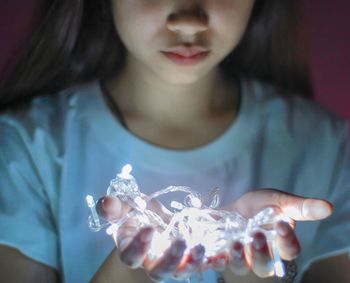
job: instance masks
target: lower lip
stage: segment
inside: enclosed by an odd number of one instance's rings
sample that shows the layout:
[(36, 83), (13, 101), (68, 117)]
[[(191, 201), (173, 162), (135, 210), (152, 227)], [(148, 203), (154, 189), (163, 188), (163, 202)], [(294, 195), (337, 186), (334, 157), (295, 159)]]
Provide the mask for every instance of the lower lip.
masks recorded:
[(202, 61), (208, 56), (210, 52), (208, 51), (206, 52), (198, 53), (198, 54), (188, 57), (183, 56), (176, 53), (168, 52), (162, 52), (166, 57), (175, 63), (179, 65), (194, 65)]

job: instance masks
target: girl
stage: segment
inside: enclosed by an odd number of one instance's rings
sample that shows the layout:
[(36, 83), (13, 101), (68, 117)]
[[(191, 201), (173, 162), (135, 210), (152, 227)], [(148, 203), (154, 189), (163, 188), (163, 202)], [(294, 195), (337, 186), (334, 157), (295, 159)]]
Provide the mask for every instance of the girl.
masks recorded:
[[(333, 208), (325, 199), (333, 203), (335, 209), (331, 217), (321, 222), (301, 223), (295, 230), (287, 223), (277, 223), (279, 253), (286, 260), (294, 260), (300, 252), (299, 240), (304, 250), (297, 259), (299, 266), (298, 280), (309, 282), (346, 282), (350, 279), (348, 268), (340, 268), (349, 263), (347, 258), (350, 204), (348, 198), (350, 159), (345, 123), (308, 100), (291, 94), (308, 94), (309, 89), (295, 35), (295, 18), (293, 1), (265, 0), (142, 0), (64, 1), (46, 1), (47, 12), (21, 60), (8, 78), (1, 92), (3, 113), (0, 122), (1, 142), (0, 159), (0, 243), (1, 275), (4, 282), (87, 282), (146, 282), (150, 276), (158, 280), (189, 276), (193, 270), (188, 265), (182, 266), (184, 245), (181, 240), (175, 241), (163, 257), (151, 262), (144, 255), (153, 229), (138, 230), (132, 218), (116, 238), (120, 250), (114, 249), (114, 242), (103, 233), (90, 234), (86, 222), (87, 211), (84, 201), (86, 194), (103, 195), (110, 180), (124, 164), (131, 163), (144, 194), (175, 184), (189, 186), (205, 195), (214, 187), (220, 187), (222, 204), (247, 216), (253, 215), (264, 207), (274, 205), (296, 220), (319, 220), (328, 216)], [(272, 281), (271, 259), (264, 234), (257, 232), (250, 248), (235, 242), (225, 261), (215, 260), (211, 267), (217, 271), (225, 271), (222, 276), (210, 270), (205, 274), (204, 282), (214, 282), (218, 279), (235, 282), (237, 275), (246, 274), (239, 282)], [(119, 217), (128, 210), (116, 199), (108, 199), (101, 203), (101, 211), (108, 217)], [(191, 253), (196, 268), (201, 268), (201, 249), (194, 249)], [(127, 268), (119, 259), (134, 267), (144, 267), (136, 270)], [(336, 274), (323, 267), (338, 266)], [(304, 271), (316, 260), (305, 276)]]

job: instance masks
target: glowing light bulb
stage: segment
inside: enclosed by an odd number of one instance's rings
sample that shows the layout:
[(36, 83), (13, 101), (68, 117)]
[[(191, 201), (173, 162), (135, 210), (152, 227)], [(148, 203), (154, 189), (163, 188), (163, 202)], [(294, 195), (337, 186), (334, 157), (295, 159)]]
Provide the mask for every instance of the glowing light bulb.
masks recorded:
[(284, 265), (281, 259), (275, 242), (273, 241), (271, 244), (272, 255), (274, 260), (274, 271), (275, 275), (279, 277), (283, 277), (285, 274), (285, 270)]
[(175, 209), (180, 210), (184, 209), (184, 205), (176, 201), (172, 201), (170, 205), (171, 207)]
[(155, 231), (152, 238), (150, 247), (148, 255), (151, 258), (157, 258), (163, 255), (166, 250), (170, 247), (171, 243), (170, 239), (167, 236), (156, 231)]
[(274, 267), (275, 275), (279, 277), (284, 277), (285, 275), (284, 266), (282, 262), (281, 261), (277, 261), (274, 263)]
[(191, 198), (191, 202), (192, 206), (196, 208), (200, 208), (202, 205), (202, 203), (200, 199), (196, 197), (192, 197), (194, 198)]
[(122, 178), (127, 178), (129, 177), (132, 170), (132, 166), (130, 164), (126, 164), (122, 169), (121, 174), (120, 174)]
[(135, 202), (140, 209), (141, 210), (145, 210), (147, 206), (147, 202), (139, 196), (137, 196), (134, 201), (135, 201)]
[(109, 235), (113, 235), (117, 233), (119, 227), (117, 227), (119, 226), (115, 224), (111, 224), (106, 230), (106, 233)]
[(95, 202), (92, 196), (91, 195), (87, 195), (86, 197), (86, 201), (91, 213), (90, 221), (95, 230), (100, 228), (100, 222), (99, 217), (96, 211), (95, 204)]

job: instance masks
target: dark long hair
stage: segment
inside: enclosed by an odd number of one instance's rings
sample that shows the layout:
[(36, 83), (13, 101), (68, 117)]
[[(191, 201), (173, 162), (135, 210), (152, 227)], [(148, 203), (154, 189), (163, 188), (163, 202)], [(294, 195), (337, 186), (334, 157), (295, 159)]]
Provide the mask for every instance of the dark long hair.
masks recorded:
[[(42, 4), (43, 16), (29, 40), (19, 61), (7, 76), (3, 85), (0, 90), (0, 109), (25, 101), (35, 96), (58, 91), (73, 85), (94, 80), (103, 80), (113, 75), (121, 69), (125, 55), (125, 49), (117, 36), (113, 22), (110, 0), (47, 0)], [(229, 75), (241, 74), (277, 84), (283, 88), (305, 96), (311, 96), (307, 66), (305, 62), (303, 46), (302, 42), (298, 36), (298, 25), (297, 0), (256, 0), (251, 19), (246, 32), (239, 45), (221, 64), (222, 70)]]

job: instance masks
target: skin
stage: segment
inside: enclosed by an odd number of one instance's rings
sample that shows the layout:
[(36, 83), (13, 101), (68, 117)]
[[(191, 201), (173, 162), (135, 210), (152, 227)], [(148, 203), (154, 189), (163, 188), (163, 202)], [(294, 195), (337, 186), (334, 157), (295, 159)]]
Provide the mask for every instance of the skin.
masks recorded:
[[(237, 88), (235, 84), (222, 80), (217, 68), (218, 63), (235, 48), (243, 35), (250, 16), (254, 1), (230, 1), (226, 0), (186, 1), (166, 1), (114, 0), (113, 5), (113, 10), (115, 17), (116, 29), (128, 51), (125, 68), (118, 77), (106, 82), (107, 87), (119, 106), (131, 132), (145, 140), (157, 145), (170, 148), (181, 149), (193, 148), (208, 143), (223, 133), (236, 117), (237, 112), (236, 108)], [(210, 49), (210, 54), (206, 59), (194, 65), (188, 66), (182, 66), (175, 64), (161, 53), (171, 47), (190, 44), (200, 45)]]
[[(253, 0), (212, 0), (197, 1), (177, 0), (154, 0), (150, 1), (134, 0), (112, 0), (115, 23), (118, 34), (128, 51), (127, 69), (149, 80), (155, 80), (158, 84), (161, 79), (164, 84), (183, 85), (189, 86), (194, 83), (214, 75), (217, 64), (237, 46), (247, 26), (254, 2)], [(184, 44), (197, 44), (209, 48), (211, 52), (210, 56), (204, 61), (194, 66), (179, 66), (171, 62), (159, 52), (175, 46)]]

